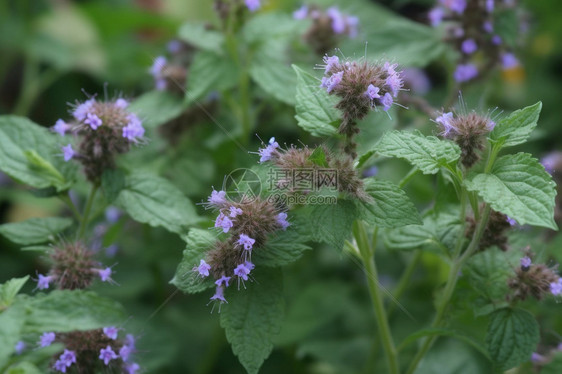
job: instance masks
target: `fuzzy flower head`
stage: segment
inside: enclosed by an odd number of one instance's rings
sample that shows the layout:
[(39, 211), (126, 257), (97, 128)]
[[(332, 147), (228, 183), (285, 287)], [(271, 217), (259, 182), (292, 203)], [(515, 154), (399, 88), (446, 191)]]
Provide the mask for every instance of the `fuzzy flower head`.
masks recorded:
[(556, 267), (550, 268), (543, 264), (534, 264), (531, 260), (531, 255), (528, 250), (527, 253), (520, 261), (521, 266), (515, 269), (515, 274), (512, 278), (508, 279), (508, 285), (512, 292), (508, 299), (514, 299), (525, 300), (527, 297), (532, 296), (539, 301), (547, 295), (552, 295), (556, 296), (562, 294), (562, 280), (558, 275)]
[(45, 332), (40, 336), (39, 345), (41, 347), (46, 347), (51, 345), (54, 341), (56, 337), (56, 334), (53, 332)]
[(108, 365), (111, 360), (116, 359), (118, 358), (117, 354), (114, 352), (111, 346), (110, 347), (108, 344), (106, 348), (102, 348), (100, 351), (99, 359), (103, 361), (106, 366)]
[(97, 272), (96, 266), (100, 264), (93, 260), (94, 252), (89, 249), (79, 242), (68, 242), (55, 247), (50, 253), (50, 259), (52, 264), (50, 274), (58, 289), (83, 289), (89, 287), (92, 283)]
[(194, 267), (192, 270), (198, 273), (198, 275), (202, 277), (203, 278), (209, 276), (209, 270), (211, 270), (211, 266), (210, 265), (206, 263), (204, 259), (201, 259), (200, 262), (199, 266)]

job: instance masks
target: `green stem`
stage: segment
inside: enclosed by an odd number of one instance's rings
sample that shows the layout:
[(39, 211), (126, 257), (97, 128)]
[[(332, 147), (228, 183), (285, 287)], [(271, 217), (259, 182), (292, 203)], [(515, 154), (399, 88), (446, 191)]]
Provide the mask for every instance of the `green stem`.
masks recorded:
[[(490, 213), (490, 206), (486, 204), (477, 227), (473, 235), (472, 239), (465, 252), (454, 261), (450, 269), (446, 285), (437, 307), (437, 311), (434, 319), (431, 328), (438, 328), (442, 322), (449, 303), (454, 291), (458, 278), (458, 274), (467, 259), (478, 249), (480, 241), (488, 221)], [(415, 356), (406, 373), (407, 374), (413, 374), (421, 360), (434, 343), (437, 338), (436, 335), (425, 339), (421, 347)]]
[(419, 172), (419, 169), (417, 167), (413, 167), (408, 173), (398, 184), (400, 188), (402, 188), (406, 185), (407, 185), (410, 180)]
[(354, 234), (361, 257), (365, 268), (370, 296), (374, 307), (374, 314), (378, 329), (385, 353), (389, 371), (390, 374), (399, 374), (399, 369), (397, 351), (391, 333), (384, 307), (383, 298), (378, 286), (378, 276), (374, 260), (374, 248), (369, 243), (368, 236), (364, 224), (360, 221), (356, 221), (354, 227)]
[[(396, 287), (392, 293), (395, 299), (398, 300), (404, 292), (410, 283), (411, 278), (418, 263), (421, 258), (422, 254), (422, 250), (416, 250), (413, 257), (410, 261), (403, 273)], [(397, 303), (392, 303), (388, 308), (387, 315), (390, 316), (395, 309)]]
[(83, 237), (87, 224), (88, 224), (89, 216), (98, 187), (97, 185), (93, 185), (88, 198), (82, 218), (78, 232), (77, 237), (79, 240)]
[(60, 200), (64, 202), (71, 211), (79, 223), (81, 223), (82, 222), (82, 218), (80, 212), (79, 212), (70, 198), (68, 194), (64, 194), (66, 195), (59, 195)]

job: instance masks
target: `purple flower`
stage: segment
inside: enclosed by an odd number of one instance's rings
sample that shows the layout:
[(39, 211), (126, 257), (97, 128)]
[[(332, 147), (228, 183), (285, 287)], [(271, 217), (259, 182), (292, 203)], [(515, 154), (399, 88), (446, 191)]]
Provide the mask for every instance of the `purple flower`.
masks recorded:
[(76, 363), (76, 355), (74, 351), (69, 350), (65, 349), (63, 353), (60, 355), (59, 360), (65, 363), (67, 367), (69, 367), (73, 364), (71, 363)]
[(397, 96), (399, 91), (403, 86), (403, 82), (400, 76), (397, 72), (394, 71), (391, 75), (389, 72), (389, 76), (386, 79), (386, 84), (389, 88), (392, 93), (392, 94), (395, 98)]
[(500, 45), (502, 42), (502, 38), (498, 35), (494, 35), (491, 40), (494, 45)]
[(119, 351), (119, 355), (124, 362), (128, 361), (129, 358), (132, 353), (133, 353), (134, 349), (127, 345), (123, 345), (120, 349)]
[(331, 71), (332, 68), (338, 64), (339, 64), (339, 58), (336, 56), (327, 56), (327, 55), (323, 57), (323, 62), (326, 64), (325, 69), (325, 74)]
[(237, 244), (241, 245), (243, 246), (245, 250), (251, 250), (255, 241), (256, 240), (252, 238), (245, 234), (240, 234), (240, 236), (237, 242)]
[(542, 158), (540, 162), (544, 167), (546, 171), (550, 174), (553, 174), (556, 170), (556, 166), (559, 161), (561, 158), (562, 154), (561, 154), (557, 152), (554, 152), (549, 154)]
[(448, 135), (450, 131), (454, 129), (452, 122), (453, 117), (453, 113), (451, 112), (447, 112), (436, 118), (435, 122), (442, 125), (443, 127), (443, 131), (442, 135), (444, 136)]
[(118, 108), (124, 109), (128, 107), (129, 103), (128, 101), (122, 98), (120, 98), (116, 100), (114, 105)]
[(215, 222), (215, 227), (220, 228), (218, 227), (222, 228), (223, 232), (226, 233), (233, 227), (233, 221), (221, 212), (217, 218)]
[(155, 86), (156, 90), (160, 91), (164, 91), (167, 87), (167, 82), (165, 79), (161, 78), (157, 78), (155, 82)]
[(135, 348), (135, 337), (131, 334), (127, 334), (125, 338), (125, 344), (133, 349)]
[(224, 287), (220, 286), (218, 286), (217, 285), (215, 294), (210, 298), (211, 301), (215, 300), (219, 300), (221, 303), (226, 302), (227, 302), (225, 298), (224, 297)]
[(281, 226), (283, 230), (287, 230), (285, 229), (290, 226), (290, 224), (287, 220), (287, 213), (283, 212), (282, 212), (278, 214), (276, 218), (277, 223)]
[(73, 149), (71, 144), (69, 144), (67, 145), (62, 147), (63, 155), (65, 161), (67, 162), (74, 157), (76, 153), (75, 152)]
[(388, 111), (391, 107), (393, 103), (393, 99), (391, 95), (387, 92), (380, 101), (383, 106), (383, 110), (386, 111)]
[(167, 63), (167, 62), (166, 58), (162, 56), (157, 56), (159, 57), (156, 57), (150, 69), (150, 73), (156, 78), (162, 77), (161, 76), (164, 68)]
[(407, 83), (412, 92), (424, 95), (428, 93), (431, 87), (431, 83), (429, 79), (424, 70), (417, 68), (407, 68), (402, 71), (402, 77)]
[(199, 266), (194, 267), (192, 270), (198, 272), (201, 277), (203, 278), (209, 276), (209, 271), (211, 268), (212, 267), (208, 264), (202, 259), (201, 258)]
[(514, 68), (518, 66), (519, 66), (519, 62), (517, 58), (511, 53), (503, 53), (501, 56), (501, 61), (503, 69), (506, 70)]
[(476, 42), (472, 39), (467, 39), (462, 42), (461, 47), (462, 52), (466, 54), (471, 54), (475, 52), (476, 52), (477, 48), (478, 48)]
[(262, 163), (270, 160), (274, 151), (279, 147), (279, 144), (276, 142), (274, 137), (272, 137), (269, 141), (268, 147), (267, 145), (266, 148), (261, 148), (257, 151), (260, 156), (260, 161), (258, 162)]
[(308, 6), (304, 5), (297, 10), (293, 12), (293, 18), (299, 20), (305, 19), (307, 17), (308, 13)]
[(84, 123), (90, 125), (90, 127), (94, 130), (95, 130), (100, 126), (102, 125), (102, 121), (96, 114), (88, 113), (87, 112), (86, 118), (84, 121)]
[(443, 18), (445, 14), (445, 13), (444, 9), (440, 7), (436, 7), (436, 8), (431, 9), (429, 13), (428, 12), (428, 17), (430, 21), (431, 26), (435, 27), (441, 24)]
[(61, 119), (58, 119), (53, 127), (53, 131), (57, 132), (58, 133), (62, 136), (64, 136), (66, 132), (70, 129), (71, 126), (69, 125)]
[(66, 363), (64, 361), (58, 360), (55, 363), (53, 368), (58, 371), (64, 373), (66, 373), (67, 367)]
[(90, 99), (76, 107), (73, 113), (73, 116), (79, 121), (83, 121), (86, 117), (94, 103), (95, 103), (95, 99)]
[(466, 0), (440, 0), (440, 3), (447, 8), (456, 13), (461, 14), (463, 13), (466, 7)]
[(494, 11), (494, 0), (486, 0), (486, 11), (490, 13)]
[(353, 39), (353, 38), (357, 37), (358, 34), (359, 18), (354, 16), (347, 16), (346, 21), (347, 21), (348, 33), (349, 37)]
[(227, 277), (223, 275), (223, 276), (216, 281), (215, 282), (216, 285), (220, 287), (223, 283), (227, 288), (229, 286), (229, 282), (231, 278), (232, 277)]
[(44, 332), (40, 337), (39, 343), (40, 347), (46, 347), (51, 345), (55, 339), (56, 338), (56, 334), (53, 332)]
[(100, 354), (99, 359), (103, 360), (105, 365), (109, 365), (107, 364), (113, 359), (117, 359), (118, 357), (111, 347), (112, 346), (107, 345), (107, 347), (100, 350)]
[(211, 196), (208, 197), (208, 204), (211, 205), (218, 207), (226, 203), (227, 202), (226, 197), (226, 192), (221, 190), (217, 191), (213, 189)]
[(485, 21), (483, 24), (483, 30), (487, 32), (488, 33), (492, 33), (493, 31), (493, 25), (491, 21)]
[(94, 269), (97, 271), (100, 278), (102, 282), (110, 281), (111, 280), (112, 270), (110, 267), (108, 267), (104, 269)]
[(346, 26), (345, 20), (343, 16), (337, 7), (330, 7), (326, 12), (329, 17), (331, 18), (332, 22), (331, 27), (332, 25), (332, 30), (337, 34), (342, 34), (345, 32)]
[(53, 280), (53, 276), (45, 276), (41, 274), (38, 274), (38, 281), (37, 288), (41, 290), (44, 289), (48, 289), (49, 287), (50, 282)]
[(329, 93), (339, 85), (343, 77), (343, 71), (334, 74), (330, 77), (325, 80), (323, 78), (321, 86), (326, 88), (326, 91)]
[(466, 64), (462, 64), (458, 65), (454, 73), (454, 78), (458, 83), (468, 81), (474, 78), (478, 75), (478, 71), (475, 65), (471, 64), (472, 63), (468, 63)]
[(376, 166), (371, 166), (363, 171), (362, 176), (365, 178), (372, 177), (378, 174), (378, 167)]
[(232, 218), (236, 218), (235, 217), (242, 214), (243, 213), (242, 209), (232, 206), (231, 206), (229, 210), (230, 212), (229, 216)]
[(259, 9), (261, 5), (260, 2), (260, 0), (245, 0), (245, 3), (248, 9), (252, 12), (253, 12)]
[(122, 136), (130, 141), (134, 141), (135, 139), (143, 136), (146, 130), (143, 128), (141, 120), (134, 114), (130, 113), (127, 117), (128, 123), (123, 129), (122, 132)]
[(110, 327), (104, 327), (103, 330), (104, 334), (109, 338), (113, 340), (116, 340), (117, 338), (119, 329), (113, 326), (108, 326)]
[(167, 44), (167, 48), (170, 53), (175, 54), (181, 51), (183, 44), (178, 40), (172, 40)]
[(110, 223), (115, 223), (118, 221), (122, 214), (121, 210), (113, 206), (109, 206), (105, 211), (105, 219)]
[(127, 374), (137, 374), (137, 373), (140, 368), (140, 366), (136, 363), (132, 363), (125, 366), (125, 371), (126, 369)]
[(513, 226), (517, 225), (517, 221), (514, 219), (508, 216), (507, 218), (507, 222), (512, 226)]
[(550, 290), (553, 295), (560, 295), (562, 292), (562, 278), (559, 278), (557, 282), (551, 282), (550, 285)]
[(533, 352), (531, 356), (531, 361), (535, 363), (542, 361), (544, 358), (543, 356), (535, 352)]
[(25, 342), (21, 341), (18, 341), (15, 346), (14, 349), (17, 355), (20, 355), (22, 353), (26, 346)]
[(379, 93), (380, 89), (379, 87), (375, 87), (373, 84), (369, 84), (369, 85), (366, 91), (365, 92), (365, 96), (366, 96), (371, 100), (373, 100), (380, 97)]
[(239, 264), (234, 270), (234, 274), (245, 281), (249, 280), (248, 279), (248, 275), (251, 273), (251, 268), (245, 264), (252, 264), (249, 262), (247, 262), (243, 264)]
[(486, 126), (488, 130), (489, 131), (491, 132), (495, 128), (496, 122), (491, 120), (488, 120)]
[(527, 256), (525, 256), (520, 259), (520, 264), (522, 268), (529, 268), (531, 266), (532, 262), (532, 260)]

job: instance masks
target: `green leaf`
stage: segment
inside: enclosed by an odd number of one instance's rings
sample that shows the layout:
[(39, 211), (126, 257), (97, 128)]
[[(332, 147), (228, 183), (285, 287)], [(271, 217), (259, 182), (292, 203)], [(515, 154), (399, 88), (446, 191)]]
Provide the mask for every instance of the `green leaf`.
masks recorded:
[(249, 70), (250, 75), (255, 82), (266, 92), (278, 100), (290, 105), (295, 105), (295, 91), (296, 81), (294, 73), (291, 68), (281, 61), (278, 53), (283, 51), (283, 48), (272, 48), (272, 44), (268, 43), (256, 51), (252, 60)]
[(24, 361), (11, 366), (3, 373), (6, 374), (41, 374), (42, 372), (39, 368), (32, 363), (30, 362)]
[(208, 94), (213, 91), (224, 91), (234, 87), (238, 81), (238, 70), (235, 63), (229, 59), (211, 52), (201, 51), (195, 55), (191, 65), (187, 82), (186, 101), (190, 104), (194, 103)]
[(258, 266), (278, 267), (287, 265), (297, 260), (303, 255), (304, 251), (312, 249), (309, 246), (301, 242), (302, 237), (292, 230), (290, 229), (286, 232), (277, 233), (273, 238), (268, 239), (264, 247), (253, 251), (252, 257), (252, 261)]
[(26, 276), (21, 278), (14, 278), (7, 281), (0, 286), (0, 312), (5, 309), (12, 304), (14, 300), (16, 295), (18, 294), (20, 290), (30, 277)]
[(415, 224), (423, 224), (421, 218), (416, 208), (403, 190), (391, 182), (374, 179), (369, 179), (365, 181), (365, 192), (374, 199), (372, 202), (365, 202), (361, 201), (359, 204), (362, 212), (362, 218), (369, 223), (381, 227), (398, 227)]
[(46, 294), (37, 294), (33, 298), (28, 297), (17, 300), (14, 305), (23, 304), (26, 310), (24, 333), (39, 333), (47, 331), (66, 332), (76, 330), (89, 330), (114, 325), (121, 325), (127, 319), (124, 310), (118, 302), (102, 297), (91, 291), (71, 290), (56, 290)]
[(0, 368), (4, 367), (10, 356), (14, 350), (16, 344), (20, 339), (21, 334), (25, 320), (25, 315), (23, 306), (15, 304), (3, 311), (0, 311)]
[(208, 29), (204, 23), (188, 22), (182, 25), (178, 31), (178, 35), (180, 39), (202, 50), (214, 52), (219, 54), (223, 53), (224, 36), (218, 31)]
[(108, 203), (112, 203), (118, 197), (120, 192), (125, 188), (126, 184), (126, 176), (122, 169), (108, 169), (103, 171), (101, 182), (101, 186), (105, 197)]
[(540, 372), (542, 374), (558, 374), (562, 372), (562, 353), (558, 352), (557, 351), (552, 359), (552, 360), (543, 367)]
[(63, 161), (62, 157), (56, 154), (61, 154), (58, 136), (25, 118), (14, 116), (0, 116), (0, 170), (17, 180), (36, 188), (45, 188), (53, 186), (59, 191), (66, 189), (75, 179), (77, 167), (75, 163)]
[(316, 147), (310, 156), (309, 156), (308, 160), (319, 166), (324, 168), (328, 168), (329, 166), (324, 149), (321, 147), (317, 147), (317, 149)]
[(521, 225), (528, 224), (545, 227), (557, 230), (557, 226), (553, 217), (556, 192), (556, 185), (540, 163), (528, 153), (520, 153), (513, 155), (507, 155), (498, 159), (494, 165), (490, 174), (477, 174), (464, 182), (469, 191), (475, 191), (495, 210), (505, 214), (514, 219)]
[(222, 306), (220, 318), (220, 324), (225, 330), (227, 339), (231, 345), (234, 353), (249, 374), (257, 374), (262, 364), (272, 351), (274, 338), (280, 331), (284, 315), (284, 306), (282, 276), (280, 270), (263, 270), (257, 269), (253, 275), (257, 281), (247, 284), (247, 289), (239, 292), (231, 287), (226, 296), (228, 304)]
[(542, 102), (537, 102), (536, 104), (523, 108), (512, 113), (507, 117), (499, 121), (490, 135), (490, 139), (493, 143), (497, 143), (501, 147), (507, 147), (517, 145), (526, 142), (530, 135), (537, 125), (542, 106)]
[(39, 244), (55, 240), (55, 236), (72, 225), (73, 220), (68, 218), (52, 217), (46, 217), (44, 218), (33, 218), (23, 221), (15, 223), (9, 223), (0, 225), (0, 233), (11, 241), (18, 244), (27, 245)]
[(276, 39), (289, 39), (293, 36), (298, 34), (304, 31), (302, 23), (295, 20), (289, 15), (282, 13), (276, 13), (269, 12), (257, 15), (248, 20), (245, 24), (242, 31), (244, 39), (249, 43), (258, 43), (260, 42), (264, 44), (270, 43)]
[(194, 207), (190, 200), (179, 190), (167, 180), (147, 173), (137, 173), (126, 177), (125, 187), (121, 190), (115, 203), (115, 205), (126, 211), (133, 219), (139, 222), (146, 223), (154, 227), (159, 226), (163, 227), (172, 232), (179, 233), (184, 232), (186, 227), (195, 223), (199, 220)]
[(515, 308), (505, 308), (497, 311), (492, 314), (487, 331), (486, 344), (491, 358), (501, 370), (508, 370), (524, 362), (529, 361), (532, 353), (536, 350), (540, 337), (539, 330), (539, 326), (533, 315), (524, 310)]
[(425, 136), (417, 130), (412, 132), (406, 131), (391, 131), (386, 133), (372, 151), (387, 157), (396, 157), (404, 159), (420, 169), (425, 174), (435, 174), (443, 167), (447, 165), (452, 164), (458, 160), (460, 156), (460, 150), (458, 146), (452, 142), (439, 139), (433, 136)]
[(154, 128), (163, 124), (179, 116), (187, 106), (179, 96), (166, 91), (149, 91), (140, 96), (131, 103), (128, 109), (139, 116), (143, 122), (143, 126), (147, 128)]
[(169, 282), (185, 293), (195, 293), (200, 292), (214, 286), (213, 281), (207, 278), (202, 281), (191, 269), (199, 265), (201, 259), (204, 259), (206, 254), (213, 246), (217, 239), (208, 229), (202, 229), (192, 228), (184, 239), (187, 245), (183, 253), (183, 257), (178, 266), (174, 278)]
[(330, 96), (325, 91), (320, 88), (319, 80), (295, 65), (293, 67), (297, 75), (296, 104), (295, 108), (298, 125), (311, 134), (318, 137), (335, 135), (342, 114), (335, 107), (338, 99), (334, 96)]

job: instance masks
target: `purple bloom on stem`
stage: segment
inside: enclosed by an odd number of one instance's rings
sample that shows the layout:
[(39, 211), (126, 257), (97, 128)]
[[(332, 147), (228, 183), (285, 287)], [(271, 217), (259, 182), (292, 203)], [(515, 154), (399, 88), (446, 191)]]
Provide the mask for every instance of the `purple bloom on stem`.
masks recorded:
[(211, 196), (208, 197), (208, 203), (211, 205), (217, 206), (217, 207), (222, 205), (226, 203), (227, 202), (226, 197), (226, 192), (221, 190), (217, 191), (213, 189)]
[(235, 218), (237, 215), (241, 215), (243, 213), (242, 209), (232, 206), (231, 206), (229, 210), (230, 212), (229, 216), (232, 218)]
[(109, 338), (113, 340), (116, 340), (117, 338), (119, 329), (113, 326), (108, 326), (110, 327), (104, 327), (103, 330), (104, 334)]
[(329, 93), (338, 86), (341, 81), (343, 77), (343, 71), (340, 71), (340, 72), (333, 74), (326, 83), (326, 91)]
[(140, 370), (140, 366), (136, 363), (133, 363), (126, 365), (125, 369), (127, 373), (128, 374), (137, 374), (138, 370)]
[(380, 89), (379, 87), (375, 87), (373, 84), (369, 84), (369, 85), (365, 93), (365, 97), (366, 96), (371, 100), (373, 100), (380, 97), (379, 93)]
[(58, 360), (55, 363), (53, 368), (58, 371), (64, 373), (66, 373), (67, 367), (66, 363), (64, 361)]
[(464, 64), (458, 65), (454, 73), (454, 78), (458, 83), (468, 81), (474, 78), (478, 75), (478, 71), (475, 65), (468, 63)]
[(323, 57), (323, 62), (326, 64), (325, 69), (325, 74), (331, 71), (331, 70), (335, 65), (339, 64), (339, 58), (336, 56), (327, 56), (327, 55)]
[(232, 277), (227, 277), (223, 275), (223, 276), (216, 281), (215, 282), (216, 285), (220, 287), (223, 283), (227, 288), (229, 286), (229, 282), (231, 278)]
[(155, 82), (155, 86), (156, 90), (160, 91), (164, 91), (167, 87), (167, 82), (166, 80), (162, 78), (157, 78)]
[(161, 76), (167, 62), (166, 58), (162, 56), (157, 56), (159, 57), (156, 57), (150, 69), (150, 73), (156, 78), (160, 77)]
[(270, 160), (274, 151), (279, 147), (279, 144), (276, 142), (274, 137), (270, 138), (269, 143), (266, 147), (267, 148), (261, 148), (257, 151), (260, 156), (260, 161), (258, 162), (262, 163)]
[(353, 38), (357, 37), (358, 34), (359, 18), (354, 16), (348, 16), (346, 20), (347, 20), (348, 33), (349, 37), (353, 39)]
[(59, 360), (65, 363), (67, 367), (69, 367), (73, 364), (71, 363), (76, 363), (76, 355), (74, 351), (69, 350), (65, 349), (63, 353), (63, 354), (60, 355)]
[(304, 5), (297, 10), (293, 12), (293, 18), (299, 20), (305, 19), (307, 17), (308, 13), (308, 6)]
[(240, 236), (237, 242), (238, 244), (243, 246), (245, 250), (251, 250), (255, 241), (256, 240), (252, 238), (245, 234), (240, 234)]
[(90, 99), (76, 107), (73, 113), (73, 116), (79, 121), (83, 121), (86, 117), (95, 101), (94, 99)]
[(477, 51), (477, 46), (476, 42), (472, 39), (467, 39), (462, 42), (461, 47), (462, 52), (466, 54), (471, 54)]
[(376, 166), (371, 166), (363, 171), (362, 176), (365, 178), (372, 177), (378, 174), (378, 167)]
[(278, 214), (276, 218), (277, 223), (281, 226), (283, 230), (287, 230), (285, 229), (290, 226), (290, 224), (287, 220), (287, 213), (283, 212), (282, 212)]
[(507, 217), (507, 222), (512, 226), (513, 226), (517, 225), (517, 221), (514, 219), (510, 217)]
[(345, 20), (343, 16), (337, 7), (330, 7), (326, 12), (329, 17), (331, 18), (332, 22), (331, 27), (332, 25), (332, 30), (337, 34), (342, 34), (345, 32), (346, 26)]
[(53, 130), (62, 136), (64, 136), (66, 132), (70, 129), (70, 125), (69, 125), (64, 121), (62, 119), (58, 119), (53, 127)]
[(108, 267), (104, 269), (94, 269), (97, 271), (100, 278), (103, 282), (109, 281), (111, 280), (112, 270), (110, 267)]
[(494, 45), (500, 45), (502, 42), (502, 40), (500, 36), (498, 35), (494, 35), (491, 40)]
[(446, 136), (453, 128), (452, 122), (451, 122), (453, 118), (453, 113), (451, 112), (447, 112), (436, 118), (435, 122), (443, 126), (443, 131), (442, 135)]
[(115, 101), (115, 105), (117, 108), (126, 109), (129, 104), (130, 103), (126, 100), (122, 98), (120, 98)]
[(440, 0), (440, 3), (452, 11), (457, 13), (460, 14), (464, 13), (464, 11), (466, 7), (466, 0)]
[(53, 276), (45, 276), (41, 274), (38, 274), (38, 281), (37, 288), (41, 290), (44, 289), (48, 289), (49, 287), (49, 285), (53, 278)]
[(389, 88), (392, 93), (392, 94), (395, 98), (397, 96), (399, 91), (402, 87), (403, 86), (403, 82), (400, 76), (397, 72), (393, 71), (392, 71), (386, 79), (386, 84)]
[(22, 341), (18, 341), (15, 346), (14, 349), (16, 354), (19, 355), (22, 353), (26, 346), (26, 344)]
[(137, 138), (139, 138), (143, 136), (146, 130), (143, 128), (141, 120), (134, 114), (129, 114), (127, 117), (128, 123), (124, 128), (123, 126), (122, 135), (123, 137), (128, 139), (129, 141), (133, 141)]
[(545, 169), (549, 174), (553, 174), (556, 170), (556, 165), (559, 161), (561, 158), (562, 154), (561, 154), (557, 152), (554, 152), (549, 154), (542, 158), (540, 162), (544, 167)]
[(100, 350), (100, 354), (99, 358), (104, 361), (105, 366), (106, 364), (107, 366), (112, 359), (117, 359), (118, 357), (111, 347), (112, 346), (107, 345), (107, 347)]
[(211, 268), (212, 267), (208, 264), (202, 259), (201, 258), (199, 266), (194, 267), (192, 270), (198, 272), (200, 276), (204, 278), (205, 277), (209, 276), (209, 271)]
[(253, 12), (259, 9), (261, 5), (260, 2), (260, 0), (245, 0), (245, 3), (248, 9), (252, 12)]
[(39, 343), (40, 347), (46, 347), (51, 345), (55, 339), (56, 338), (56, 334), (53, 332), (44, 332), (40, 337)]
[(386, 111), (388, 111), (391, 107), (393, 103), (393, 99), (391, 95), (387, 92), (380, 101), (383, 106), (383, 110)]
[(215, 222), (215, 227), (220, 228), (218, 227), (222, 228), (223, 232), (226, 233), (233, 227), (233, 221), (221, 212), (217, 218)]
[(486, 11), (490, 13), (494, 11), (494, 0), (486, 0)]
[(76, 153), (75, 152), (73, 149), (71, 144), (69, 144), (67, 145), (62, 147), (63, 155), (65, 161), (67, 162), (74, 157)]
[(428, 12), (428, 17), (430, 21), (431, 26), (435, 27), (441, 24), (443, 18), (445, 14), (444, 10), (440, 7), (436, 7), (436, 8), (431, 9), (429, 13)]
[(122, 214), (121, 210), (113, 206), (109, 206), (105, 211), (105, 219), (110, 223), (115, 223), (118, 221)]
[(485, 21), (483, 24), (483, 29), (488, 33), (492, 33), (493, 31), (493, 25), (491, 21)]
[(219, 300), (221, 303), (226, 302), (227, 302), (225, 298), (224, 297), (224, 287), (220, 286), (218, 286), (217, 285), (215, 294), (210, 298), (211, 301), (215, 300)]
[(234, 270), (234, 274), (245, 281), (249, 280), (248, 279), (248, 275), (250, 274), (251, 269), (244, 264), (239, 264)]
[(133, 352), (133, 348), (127, 345), (123, 345), (120, 349), (119, 352), (119, 356), (124, 362), (128, 361), (128, 360), (130, 356)]
[(517, 58), (511, 53), (505, 53), (501, 55), (501, 60), (503, 69), (506, 70), (514, 68), (518, 66), (519, 66), (519, 62)]
[(520, 259), (520, 264), (522, 268), (529, 268), (531, 266), (532, 262), (532, 260), (527, 256), (525, 256)]
[(93, 130), (95, 130), (100, 126), (102, 125), (102, 121), (96, 114), (88, 113), (86, 116), (86, 120), (85, 118), (84, 123), (89, 125)]
[(533, 352), (531, 356), (531, 361), (535, 363), (542, 361), (544, 358), (543, 356), (535, 352)]
[(179, 40), (172, 40), (167, 44), (167, 48), (169, 52), (173, 54), (177, 53), (181, 51), (183, 45), (182, 44)]
[(562, 292), (562, 278), (559, 278), (557, 282), (551, 282), (550, 285), (550, 290), (553, 295), (560, 295)]

